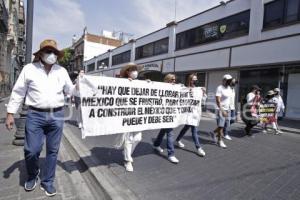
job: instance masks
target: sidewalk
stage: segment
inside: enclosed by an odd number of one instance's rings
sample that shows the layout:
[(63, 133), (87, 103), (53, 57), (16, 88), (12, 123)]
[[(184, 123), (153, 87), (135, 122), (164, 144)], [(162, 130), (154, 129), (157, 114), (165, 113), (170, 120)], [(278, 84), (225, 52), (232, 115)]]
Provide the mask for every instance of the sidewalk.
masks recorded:
[[(287, 119), (283, 119), (278, 121), (279, 126), (282, 131), (293, 133), (300, 134), (300, 121)], [(211, 112), (207, 111), (208, 112), (203, 112), (202, 115), (204, 117), (211, 118), (215, 118), (215, 114)], [(245, 123), (240, 119), (238, 119), (238, 123)]]
[[(23, 147), (19, 147), (12, 145), (14, 131), (9, 132), (5, 126), (5, 119), (6, 111), (5, 104), (8, 100), (6, 99), (0, 103), (0, 167), (2, 174), (0, 178), (0, 200), (6, 200), (10, 199), (19, 200), (24, 200), (28, 199), (32, 200), (37, 199), (48, 199), (44, 193), (39, 188), (39, 183), (34, 191), (30, 192), (26, 192), (23, 187), (24, 183), (26, 179), (26, 174), (23, 151)], [(57, 195), (50, 199), (58, 199), (69, 200), (82, 199), (82, 195), (88, 195), (82, 183), (83, 181), (79, 175), (78, 177), (78, 170), (70, 170), (70, 166), (66, 165), (67, 161), (70, 161), (70, 158), (67, 152), (65, 145), (62, 144), (61, 146), (56, 173), (56, 177), (55, 184), (57, 191)], [(40, 162), (41, 166), (43, 164), (45, 155), (45, 146), (41, 156)], [(83, 190), (86, 194), (81, 194)]]

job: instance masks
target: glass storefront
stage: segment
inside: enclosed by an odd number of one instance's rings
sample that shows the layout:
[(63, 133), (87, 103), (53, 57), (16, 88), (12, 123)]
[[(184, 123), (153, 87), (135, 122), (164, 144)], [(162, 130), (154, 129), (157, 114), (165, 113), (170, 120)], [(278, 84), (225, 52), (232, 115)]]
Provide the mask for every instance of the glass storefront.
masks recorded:
[(251, 90), (251, 86), (256, 84), (257, 85), (261, 88), (262, 88), (262, 96), (264, 97), (268, 91), (277, 87), (278, 87), (280, 79), (280, 68), (268, 68), (266, 69), (260, 69), (242, 70), (240, 71), (239, 88), (239, 102), (243, 102), (242, 101)]

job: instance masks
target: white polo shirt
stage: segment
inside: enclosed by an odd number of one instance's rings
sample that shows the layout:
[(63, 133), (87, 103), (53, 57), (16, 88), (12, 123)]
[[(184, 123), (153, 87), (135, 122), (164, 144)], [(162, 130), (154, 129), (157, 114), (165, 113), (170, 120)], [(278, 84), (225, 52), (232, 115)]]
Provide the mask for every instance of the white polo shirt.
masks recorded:
[(39, 108), (53, 108), (60, 107), (64, 105), (64, 95), (63, 91), (70, 94), (75, 89), (75, 85), (73, 85), (67, 72), (66, 69), (56, 64), (53, 65), (49, 73), (47, 74), (44, 68), (44, 65), (40, 62), (34, 62), (36, 63), (31, 63), (24, 66), (12, 91), (10, 99), (7, 108), (7, 113), (16, 113), (20, 105), (25, 97), (25, 104), (31, 106)]

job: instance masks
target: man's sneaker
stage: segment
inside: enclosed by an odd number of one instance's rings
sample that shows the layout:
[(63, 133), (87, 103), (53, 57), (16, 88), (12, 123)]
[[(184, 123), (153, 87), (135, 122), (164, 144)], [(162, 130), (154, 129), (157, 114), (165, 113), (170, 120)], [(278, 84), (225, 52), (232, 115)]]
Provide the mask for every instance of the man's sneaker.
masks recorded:
[(40, 172), (40, 170), (38, 170), (38, 173), (35, 178), (28, 180), (25, 182), (24, 189), (27, 191), (31, 191), (35, 189), (38, 179), (38, 176)]
[(265, 134), (267, 133), (267, 130), (265, 129), (261, 132)]
[(82, 122), (78, 123), (78, 128), (81, 129), (82, 127), (82, 123), (80, 123)]
[(198, 155), (204, 157), (206, 154), (204, 150), (200, 147), (200, 148), (197, 149), (197, 151)]
[(225, 135), (224, 138), (227, 140), (232, 140), (232, 139), (229, 135)]
[(209, 132), (209, 134), (215, 144), (217, 144), (217, 141), (216, 136), (214, 132)]
[(153, 144), (153, 149), (160, 153), (163, 153), (163, 149), (159, 146), (154, 146)]
[(277, 133), (278, 134), (283, 134), (283, 131), (282, 131), (278, 129), (275, 134)]
[(227, 148), (227, 147), (223, 141), (224, 140), (220, 140), (218, 143), (219, 146), (223, 148)]
[(46, 196), (50, 197), (56, 195), (56, 190), (54, 186), (53, 185), (49, 186), (45, 186), (42, 184), (41, 183), (40, 188), (41, 190), (45, 191)]
[(131, 162), (129, 162), (125, 161), (124, 166), (126, 170), (126, 171), (131, 172), (133, 172), (133, 167)]
[(168, 160), (171, 162), (176, 164), (180, 162), (179, 161), (175, 156), (172, 156), (168, 157)]
[(177, 142), (177, 146), (181, 148), (184, 148), (185, 146), (180, 140), (178, 141)]

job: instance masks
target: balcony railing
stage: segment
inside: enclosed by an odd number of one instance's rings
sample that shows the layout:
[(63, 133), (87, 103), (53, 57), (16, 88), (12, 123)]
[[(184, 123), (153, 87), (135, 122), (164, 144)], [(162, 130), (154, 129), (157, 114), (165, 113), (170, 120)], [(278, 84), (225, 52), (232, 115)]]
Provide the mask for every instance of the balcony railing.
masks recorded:
[(4, 33), (8, 31), (8, 14), (7, 10), (5, 6), (4, 0), (0, 0), (0, 33)]

